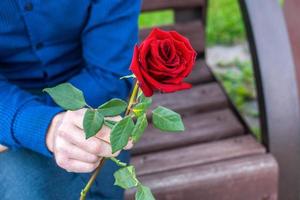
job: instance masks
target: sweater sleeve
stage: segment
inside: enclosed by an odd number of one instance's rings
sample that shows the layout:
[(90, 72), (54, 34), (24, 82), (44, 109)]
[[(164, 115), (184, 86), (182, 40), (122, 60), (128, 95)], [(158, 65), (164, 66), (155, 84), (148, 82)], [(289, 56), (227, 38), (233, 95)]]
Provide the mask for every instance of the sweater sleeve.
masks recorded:
[[(82, 32), (81, 40), (85, 64), (80, 73), (73, 77), (68, 81), (83, 91), (87, 101), (91, 106), (96, 106), (114, 97), (125, 98), (127, 97), (131, 87), (131, 82), (128, 80), (120, 80), (119, 77), (129, 74), (128, 69), (130, 62), (134, 45), (137, 41), (138, 28), (137, 24), (140, 7), (140, 0), (131, 0), (125, 1), (117, 0), (105, 1), (93, 0), (90, 9), (89, 17), (85, 26)], [(39, 98), (26, 92), (14, 85), (10, 83), (2, 76), (0, 76), (0, 143), (13, 148), (24, 147), (48, 156), (52, 156), (45, 145), (47, 129), (53, 117), (63, 110), (58, 107), (47, 105), (39, 100)], [(47, 96), (48, 100), (51, 98)]]
[(4, 77), (0, 75), (0, 143), (12, 148), (24, 147), (48, 156), (51, 155), (46, 146), (45, 141), (45, 136), (49, 125), (52, 119), (57, 113), (61, 112), (61, 108), (46, 105), (41, 102), (38, 97), (35, 96), (22, 90), (16, 86), (8, 82)]
[(120, 77), (126, 75), (130, 74), (129, 67), (133, 53), (134, 45), (136, 44), (138, 36), (138, 18), (140, 10), (140, 0), (127, 0), (125, 1), (115, 0), (109, 1), (93, 1), (92, 6), (91, 4), (89, 18), (81, 36), (83, 53), (83, 57), (86, 64), (80, 73), (69, 80), (72, 84), (81, 89), (85, 94), (87, 102), (92, 106), (96, 106), (112, 98), (118, 97), (119, 98), (126, 99), (131, 88), (132, 83), (128, 80), (120, 80)]

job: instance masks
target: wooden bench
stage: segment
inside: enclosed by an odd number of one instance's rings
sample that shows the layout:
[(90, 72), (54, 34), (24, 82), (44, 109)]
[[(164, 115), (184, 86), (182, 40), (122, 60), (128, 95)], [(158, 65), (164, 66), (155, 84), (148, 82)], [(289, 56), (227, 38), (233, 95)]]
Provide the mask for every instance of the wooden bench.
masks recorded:
[[(213, 75), (205, 60), (205, 24), (207, 0), (144, 0), (142, 10), (145, 12), (169, 9), (173, 10), (175, 14), (175, 24), (161, 27), (167, 30), (176, 30), (188, 37), (199, 55), (194, 71), (188, 80), (195, 85), (192, 89), (172, 94), (156, 94), (154, 102), (171, 108), (182, 114), (186, 127), (186, 132), (179, 134), (166, 134), (150, 128), (133, 150), (132, 163), (136, 166), (139, 179), (146, 185), (151, 188), (157, 200), (186, 200), (274, 200), (278, 198), (278, 182), (279, 184), (279, 197), (283, 200), (295, 200), (299, 197), (300, 183), (300, 161), (300, 139), (296, 140), (288, 139), (300, 133), (299, 100), (298, 100), (294, 70), (286, 29), (281, 10), (276, 0), (239, 0), (244, 17), (254, 66), (257, 89), (263, 140), (262, 145), (255, 140), (246, 124), (229, 99), (223, 88)], [(149, 33), (150, 29), (144, 29), (139, 32), (141, 40)], [(126, 199), (133, 199), (133, 191), (127, 191)], [(293, 166), (293, 161), (297, 162), (297, 166)]]
[[(300, 157), (299, 159), (300, 152), (299, 143), (300, 139), (300, 135), (298, 131), (284, 138), (288, 147), (284, 153), (282, 150), (282, 162), (286, 161), (283, 157), (288, 157), (291, 161), (290, 166), (287, 166), (285, 171), (290, 177), (288, 185), (286, 185), (286, 189), (293, 193), (287, 199), (299, 199), (300, 191), (300, 174), (299, 170), (300, 166)], [(299, 11), (300, 7), (300, 0), (285, 0), (284, 7), (284, 12), (290, 38), (295, 66), (296, 66), (296, 74), (298, 86), (298, 94), (300, 94), (300, 45), (299, 47), (300, 41), (300, 23), (299, 19), (300, 15)]]

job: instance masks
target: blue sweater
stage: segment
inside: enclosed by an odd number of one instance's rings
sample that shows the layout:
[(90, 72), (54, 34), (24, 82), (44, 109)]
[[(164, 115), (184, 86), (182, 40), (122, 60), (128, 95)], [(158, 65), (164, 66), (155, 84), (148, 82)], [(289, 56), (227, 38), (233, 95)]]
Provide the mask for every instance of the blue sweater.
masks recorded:
[(48, 95), (36, 95), (31, 91), (40, 91), (44, 88), (54, 86), (63, 82), (69, 82), (84, 91), (87, 101), (91, 106), (96, 106), (114, 97), (126, 99), (132, 83), (118, 79), (122, 76), (130, 73), (128, 69), (131, 59), (133, 47), (137, 40), (138, 27), (137, 22), (140, 6), (140, 0), (53, 0), (49, 1), (33, 0), (0, 0), (0, 143), (13, 148), (27, 148), (45, 155), (51, 155), (45, 144), (45, 138), (49, 124), (54, 116), (63, 110), (56, 106)]

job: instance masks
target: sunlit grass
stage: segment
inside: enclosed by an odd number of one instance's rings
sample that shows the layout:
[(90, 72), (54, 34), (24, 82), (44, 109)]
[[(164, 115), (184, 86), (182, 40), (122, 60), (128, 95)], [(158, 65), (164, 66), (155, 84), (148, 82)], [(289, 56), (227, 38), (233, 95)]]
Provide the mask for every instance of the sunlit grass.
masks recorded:
[(238, 42), (245, 41), (245, 33), (244, 26), (241, 14), (239, 5), (238, 0), (210, 0), (208, 8), (207, 24), (206, 31), (206, 39), (208, 45), (223, 44), (229, 45)]
[(164, 10), (164, 11), (146, 12), (141, 14), (139, 18), (139, 24), (140, 28), (147, 28), (155, 26), (167, 25), (175, 23), (174, 22), (174, 12), (171, 10)]

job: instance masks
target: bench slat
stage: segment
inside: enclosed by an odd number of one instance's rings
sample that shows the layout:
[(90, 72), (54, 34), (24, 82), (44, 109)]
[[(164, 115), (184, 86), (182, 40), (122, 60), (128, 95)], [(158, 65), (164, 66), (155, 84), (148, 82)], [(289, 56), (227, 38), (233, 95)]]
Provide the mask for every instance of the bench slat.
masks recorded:
[(132, 151), (134, 155), (158, 151), (164, 149), (168, 149), (177, 148), (181, 146), (185, 146), (193, 144), (226, 138), (233, 136), (240, 135), (244, 133), (244, 129), (232, 112), (228, 109), (206, 113), (202, 113), (195, 115), (191, 116), (183, 117), (183, 121), (185, 125), (186, 130), (182, 133), (163, 133), (158, 130), (154, 128), (150, 125), (140, 142), (136, 144)]
[(209, 143), (199, 144), (189, 146), (175, 149), (140, 155), (141, 156), (136, 156), (131, 159), (131, 163), (136, 167), (137, 173), (138, 175), (142, 175), (177, 169), (185, 167), (214, 162), (222, 160), (251, 155), (265, 153), (265, 148), (259, 143), (254, 139), (252, 135), (246, 135), (232, 138)]
[[(201, 199), (206, 200), (256, 200), (260, 199), (277, 200), (278, 168), (276, 161), (271, 155), (265, 154), (257, 155), (227, 160), (209, 164), (190, 167), (142, 176), (138, 176), (142, 183), (150, 187), (152, 190), (156, 199), (163, 200), (183, 200), (181, 199), (197, 200)], [(126, 195), (126, 199), (129, 200), (133, 199), (133, 191), (127, 191)]]
[(194, 85), (201, 83), (205, 83), (214, 80), (214, 78), (211, 71), (207, 65), (202, 59), (198, 59), (195, 64), (194, 68), (190, 75), (186, 78), (186, 80), (188, 83), (192, 83)]
[(227, 98), (224, 93), (224, 92), (217, 82), (213, 82), (211, 83), (203, 84), (193, 87), (192, 89), (180, 91), (175, 93), (170, 93), (164, 94), (158, 93), (153, 96), (153, 104), (152, 109), (160, 105), (169, 108), (182, 114), (186, 114), (197, 113), (212, 110), (220, 109), (228, 107), (228, 102)]
[[(200, 53), (204, 52), (204, 45), (205, 47), (204, 40), (204, 31), (202, 23), (199, 19), (198, 21), (194, 21), (182, 24), (179, 24), (163, 26), (159, 27), (162, 28), (164, 30), (173, 30), (177, 31), (189, 39), (193, 47), (196, 51)], [(151, 28), (146, 28), (148, 29), (144, 29), (140, 30), (140, 39), (141, 41), (145, 39), (147, 37), (151, 30)]]
[(204, 6), (205, 0), (144, 0), (143, 3), (142, 10), (145, 11), (158, 10), (171, 8), (175, 9), (182, 8), (192, 8)]

